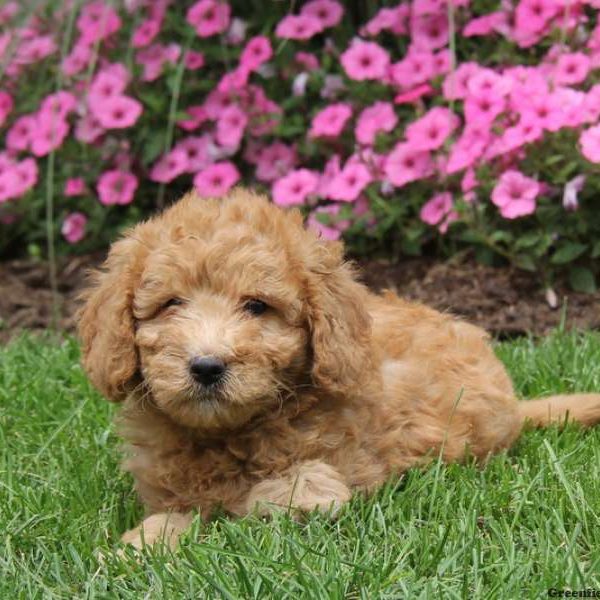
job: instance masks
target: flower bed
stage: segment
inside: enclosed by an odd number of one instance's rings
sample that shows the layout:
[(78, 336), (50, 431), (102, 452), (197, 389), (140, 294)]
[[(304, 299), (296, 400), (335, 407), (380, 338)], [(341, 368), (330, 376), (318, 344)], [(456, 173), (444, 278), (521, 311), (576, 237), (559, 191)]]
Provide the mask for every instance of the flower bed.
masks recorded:
[(414, 0), (369, 11), (332, 0), (310, 0), (292, 13), (281, 3), (203, 0), (193, 3), (127, 0), (120, 2), (50, 2), (34, 10), (13, 1), (0, 8), (0, 57), (4, 76), (0, 96), (0, 124), (5, 130), (4, 149), (0, 154), (0, 243), (5, 251), (26, 242), (31, 253), (39, 253), (44, 238), (53, 233), (61, 240), (59, 251), (84, 251), (106, 243), (115, 233), (194, 185), (203, 196), (220, 196), (239, 181), (266, 188), (278, 205), (303, 207), (310, 225), (332, 240), (344, 236), (352, 251), (361, 254), (413, 255), (433, 250), (448, 254), (470, 248), (481, 262), (509, 261), (549, 282), (558, 270), (567, 269), (573, 288), (595, 290), (595, 258), (600, 255), (600, 213), (595, 206), (600, 158), (600, 26), (596, 25), (598, 0), (504, 0), (499, 4), (461, 0)]

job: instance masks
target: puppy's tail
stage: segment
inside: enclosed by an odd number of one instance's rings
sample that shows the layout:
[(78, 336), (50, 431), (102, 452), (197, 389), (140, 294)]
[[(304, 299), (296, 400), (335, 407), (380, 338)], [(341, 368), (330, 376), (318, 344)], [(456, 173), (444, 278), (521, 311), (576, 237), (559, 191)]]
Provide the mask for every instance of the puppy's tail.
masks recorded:
[(590, 426), (600, 423), (600, 394), (572, 394), (568, 395), (559, 395), (519, 402), (518, 407), (524, 426), (544, 427), (554, 423), (561, 424), (567, 422), (576, 422), (586, 426)]

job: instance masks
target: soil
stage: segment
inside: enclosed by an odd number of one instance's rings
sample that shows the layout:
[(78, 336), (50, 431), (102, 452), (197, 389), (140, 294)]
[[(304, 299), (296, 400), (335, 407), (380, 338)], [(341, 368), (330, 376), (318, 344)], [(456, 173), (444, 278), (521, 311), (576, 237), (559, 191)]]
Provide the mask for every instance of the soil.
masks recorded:
[[(485, 328), (499, 338), (508, 338), (528, 334), (541, 335), (558, 326), (564, 317), (567, 327), (586, 329), (600, 329), (600, 293), (590, 294), (575, 293), (562, 284), (555, 287), (555, 307), (550, 307), (547, 291), (541, 289), (531, 274), (506, 267), (487, 267), (468, 260), (460, 262), (442, 262), (422, 258), (406, 260), (399, 264), (392, 264), (381, 261), (364, 261), (360, 263), (363, 280), (374, 290), (389, 288), (404, 297), (420, 301), (444, 311), (449, 311)], [(33, 260), (0, 261), (0, 343), (4, 343), (23, 330), (41, 331), (51, 327), (53, 320), (53, 305), (47, 265)], [(74, 315), (78, 304), (77, 297), (85, 282), (85, 274), (91, 268), (99, 265), (103, 258), (102, 253), (61, 259), (58, 265), (58, 329), (68, 332), (74, 332)]]

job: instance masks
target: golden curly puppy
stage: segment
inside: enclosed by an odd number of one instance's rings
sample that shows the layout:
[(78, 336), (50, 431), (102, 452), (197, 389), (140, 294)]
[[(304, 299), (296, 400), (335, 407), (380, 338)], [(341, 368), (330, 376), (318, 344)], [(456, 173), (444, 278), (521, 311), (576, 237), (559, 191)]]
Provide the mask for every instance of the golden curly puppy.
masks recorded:
[(350, 265), (343, 260), (341, 244), (323, 241), (303, 228), (300, 213), (282, 211), (265, 198), (239, 188), (222, 200), (202, 199), (192, 193), (160, 215), (135, 227), (113, 246), (105, 264), (86, 293), (79, 325), (85, 368), (95, 386), (110, 400), (123, 402), (119, 428), (129, 448), (125, 468), (132, 473), (149, 518), (125, 535), (123, 539), (137, 546), (164, 538), (173, 546), (196, 508), (204, 519), (219, 508), (236, 515), (279, 508), (301, 511), (337, 508), (357, 490), (371, 491), (395, 474), (439, 456), (448, 461), (461, 460), (467, 453), (481, 459), (513, 444), (527, 421), (540, 426), (569, 417), (588, 426), (600, 421), (600, 395), (559, 396), (517, 403), (510, 379), (481, 329), (389, 293), (374, 295), (358, 282)]

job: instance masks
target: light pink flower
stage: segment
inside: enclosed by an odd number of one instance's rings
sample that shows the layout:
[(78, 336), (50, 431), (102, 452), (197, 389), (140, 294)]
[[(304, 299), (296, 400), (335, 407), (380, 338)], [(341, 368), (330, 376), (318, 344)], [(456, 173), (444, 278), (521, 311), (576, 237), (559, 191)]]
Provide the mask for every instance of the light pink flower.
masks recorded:
[(101, 1), (97, 1), (84, 4), (76, 23), (77, 27), (81, 34), (81, 38), (90, 44), (105, 39), (120, 29), (121, 25), (121, 19), (113, 8), (109, 5)]
[(213, 164), (196, 174), (194, 178), (194, 185), (199, 194), (203, 197), (222, 197), (239, 181), (240, 175), (234, 164), (228, 161)]
[(109, 99), (117, 96), (121, 96), (125, 89), (128, 81), (122, 76), (112, 72), (105, 71), (101, 71), (92, 80), (88, 94), (88, 104), (92, 107), (97, 106), (102, 113), (104, 103)]
[(41, 118), (52, 118), (65, 119), (70, 113), (74, 111), (77, 105), (77, 101), (74, 95), (69, 92), (61, 90), (55, 93), (47, 95), (42, 102), (39, 114), (44, 116)]
[(463, 37), (485, 36), (504, 30), (508, 25), (508, 16), (506, 12), (502, 11), (496, 11), (482, 16), (471, 19), (463, 28), (462, 33)]
[(436, 107), (429, 110), (424, 116), (410, 124), (406, 129), (406, 137), (408, 142), (414, 150), (422, 151), (435, 150), (441, 147), (446, 140), (459, 125), (459, 118), (449, 109), (441, 107)]
[(256, 176), (258, 180), (268, 182), (274, 181), (288, 173), (295, 165), (297, 161), (297, 155), (294, 148), (281, 142), (274, 142), (268, 146), (264, 147), (260, 153), (257, 163), (256, 172)]
[(238, 67), (231, 71), (226, 72), (221, 78), (217, 86), (217, 91), (228, 94), (233, 94), (237, 95), (241, 90), (247, 86), (251, 71), (241, 63)]
[[(307, 220), (307, 228), (315, 232), (320, 238), (332, 241), (336, 241), (341, 237), (342, 231), (341, 223), (329, 224), (322, 223), (317, 216), (322, 215), (327, 215), (334, 218), (340, 211), (340, 205), (330, 204), (332, 205), (318, 207), (311, 212)], [(342, 225), (349, 226), (349, 222), (345, 221)]]
[(335, 137), (341, 134), (341, 133), (352, 114), (352, 109), (350, 105), (346, 103), (336, 103), (328, 106), (321, 110), (313, 117), (308, 136), (312, 138), (319, 137)]
[(189, 118), (177, 121), (178, 126), (187, 131), (191, 131), (196, 129), (210, 118), (209, 117), (203, 105), (198, 105), (196, 106), (190, 106), (185, 109), (185, 111), (189, 116)]
[(344, 69), (349, 78), (360, 81), (382, 79), (386, 75), (390, 62), (389, 53), (375, 42), (368, 42), (361, 40), (354, 40), (350, 46), (341, 56), (341, 62)]
[(230, 25), (225, 35), (225, 41), (229, 44), (233, 46), (240, 46), (246, 37), (247, 23), (240, 18), (234, 17), (231, 21)]
[(71, 178), (67, 179), (63, 193), (67, 197), (79, 196), (84, 194), (86, 190), (86, 187), (84, 179), (80, 177), (75, 178)]
[(567, 210), (577, 210), (579, 204), (578, 199), (578, 195), (583, 189), (586, 179), (586, 175), (579, 175), (565, 183), (563, 194), (563, 207)]
[(266, 36), (256, 36), (248, 41), (240, 57), (240, 64), (250, 71), (254, 71), (259, 68), (262, 64), (268, 61), (272, 57), (273, 53), (270, 41)]
[(341, 171), (341, 160), (339, 155), (335, 154), (328, 160), (319, 179), (316, 191), (315, 190), (316, 195), (325, 198), (329, 197), (329, 187)]
[(401, 89), (410, 89), (425, 83), (434, 77), (436, 68), (435, 65), (435, 58), (432, 52), (423, 50), (411, 49), (407, 54), (404, 59), (391, 65), (389, 72), (392, 82)]
[(453, 145), (445, 167), (445, 173), (452, 174), (472, 166), (482, 155), (492, 140), (489, 124), (485, 123), (468, 124), (464, 129), (463, 133)]
[(216, 0), (200, 0), (188, 9), (186, 19), (195, 29), (198, 37), (208, 37), (216, 34), (225, 32), (230, 25), (231, 8), (227, 2)]
[(278, 24), (275, 31), (276, 36), (284, 39), (303, 40), (307, 40), (323, 30), (323, 26), (319, 20), (311, 16), (297, 15), (286, 15)]
[(53, 53), (57, 50), (57, 45), (51, 35), (35, 35), (27, 39), (22, 39), (19, 45), (17, 46), (13, 64), (14, 66), (32, 64), (40, 61)]
[(584, 157), (591, 162), (596, 163), (600, 163), (600, 125), (596, 125), (582, 132), (579, 138), (579, 143), (581, 148), (581, 152)]
[(74, 244), (82, 240), (85, 236), (85, 230), (87, 222), (87, 218), (82, 212), (74, 212), (67, 215), (64, 220), (61, 228), (61, 232), (63, 236), (70, 244)]
[(397, 187), (401, 187), (410, 182), (425, 178), (431, 175), (433, 171), (433, 164), (429, 152), (415, 150), (410, 143), (398, 143), (386, 159), (384, 166), (384, 171), (387, 178), (391, 183)]
[(102, 127), (106, 129), (125, 128), (130, 127), (136, 123), (143, 110), (141, 103), (134, 99), (126, 96), (119, 95), (108, 98), (101, 104), (91, 106), (94, 115)]
[(34, 155), (39, 157), (47, 155), (61, 146), (69, 132), (69, 125), (62, 119), (51, 116), (43, 119), (39, 114), (35, 126), (31, 134), (31, 151)]
[(150, 172), (150, 179), (157, 182), (168, 183), (182, 174), (188, 171), (188, 161), (186, 152), (179, 148), (175, 148), (164, 155), (155, 163)]
[(5, 122), (7, 117), (13, 109), (14, 103), (11, 95), (7, 92), (0, 90), (0, 128)]
[(371, 106), (364, 109), (359, 116), (355, 131), (356, 138), (359, 143), (367, 145), (371, 145), (374, 143), (377, 133), (381, 131), (388, 132), (392, 131), (396, 125), (398, 120), (391, 103), (379, 101), (375, 103)]
[(97, 188), (100, 202), (104, 205), (125, 205), (131, 203), (138, 185), (138, 179), (130, 172), (118, 170), (111, 170), (103, 172), (97, 183)]
[(591, 60), (587, 55), (581, 52), (573, 52), (561, 54), (556, 62), (556, 66), (553, 72), (553, 79), (556, 84), (572, 85), (583, 82), (587, 77), (591, 67)]
[(394, 7), (385, 7), (380, 9), (371, 20), (370, 19), (360, 31), (361, 35), (365, 35), (374, 36), (378, 35), (381, 31), (388, 30), (397, 35), (402, 35), (408, 33), (408, 19), (410, 12), (410, 8), (407, 2)]
[(61, 69), (63, 73), (69, 77), (71, 77), (83, 71), (89, 64), (92, 58), (92, 48), (90, 44), (79, 40), (72, 49), (70, 53), (64, 58), (61, 64)]
[(396, 95), (394, 98), (394, 103), (397, 104), (413, 103), (419, 100), (424, 96), (431, 95), (434, 90), (429, 84), (422, 84), (418, 86)]
[(192, 50), (186, 50), (184, 56), (184, 65), (186, 69), (191, 70), (196, 70), (202, 68), (205, 64), (205, 57), (203, 53)]
[(464, 105), (464, 112), (467, 123), (472, 124), (482, 123), (491, 124), (506, 108), (506, 100), (504, 97), (491, 93), (491, 94), (475, 96), (471, 95), (467, 96)]
[(434, 195), (428, 202), (423, 205), (420, 211), (420, 217), (423, 222), (433, 226), (440, 224), (448, 214), (452, 211), (453, 205), (453, 198), (451, 192), (443, 192)]
[(300, 14), (303, 16), (307, 16), (315, 18), (320, 22), (323, 29), (338, 25), (342, 18), (344, 10), (341, 4), (335, 0), (311, 0), (302, 7)]
[(429, 50), (434, 50), (447, 46), (449, 38), (448, 16), (444, 11), (442, 13), (413, 17), (411, 21), (411, 32), (413, 45), (416, 49)]
[(85, 114), (78, 122), (75, 129), (75, 138), (79, 141), (90, 144), (96, 141), (105, 133), (105, 129), (101, 125), (97, 118), (90, 114)]
[(318, 175), (314, 172), (304, 168), (292, 171), (283, 177), (275, 181), (272, 191), (273, 201), (277, 204), (283, 206), (298, 205), (303, 204), (308, 196), (314, 194), (317, 188), (319, 179)]
[(216, 138), (218, 143), (226, 147), (238, 147), (242, 138), (248, 122), (248, 118), (244, 111), (239, 106), (233, 105), (224, 110), (217, 122), (216, 131)]
[(167, 45), (155, 43), (137, 52), (136, 57), (136, 62), (143, 66), (142, 81), (155, 81), (161, 74), (165, 63), (170, 63), (175, 64), (177, 61), (181, 52), (181, 48), (178, 44), (174, 43)]
[(331, 199), (349, 202), (356, 200), (365, 187), (374, 180), (368, 168), (363, 164), (357, 162), (353, 163), (348, 162), (337, 176), (331, 182), (328, 188), (328, 194)]
[(211, 134), (205, 134), (201, 136), (190, 136), (182, 139), (176, 144), (175, 149), (184, 152), (187, 158), (187, 171), (195, 173), (208, 166), (213, 160), (211, 153), (211, 148), (214, 144)]
[(492, 192), (491, 198), (493, 203), (499, 207), (501, 215), (505, 218), (512, 219), (531, 214), (535, 212), (536, 206), (536, 199), (541, 190), (539, 182), (524, 175), (520, 172), (516, 170), (507, 170), (500, 177)]
[(455, 70), (447, 75), (442, 86), (444, 97), (449, 100), (456, 100), (465, 98), (469, 92), (468, 84), (472, 76), (479, 72), (480, 68), (477, 63), (471, 62), (464, 62)]
[(153, 42), (160, 30), (161, 26), (161, 22), (154, 19), (146, 19), (137, 27), (133, 33), (131, 45), (135, 48), (140, 48), (148, 46), (149, 44)]
[(319, 68), (319, 61), (317, 57), (313, 54), (307, 52), (299, 51), (294, 55), (294, 61), (300, 65), (304, 69), (308, 71), (312, 71)]

